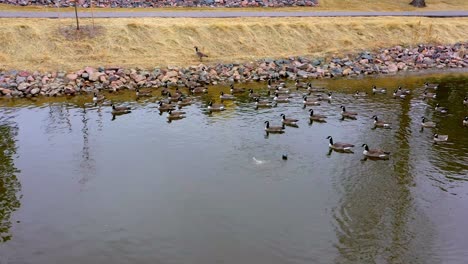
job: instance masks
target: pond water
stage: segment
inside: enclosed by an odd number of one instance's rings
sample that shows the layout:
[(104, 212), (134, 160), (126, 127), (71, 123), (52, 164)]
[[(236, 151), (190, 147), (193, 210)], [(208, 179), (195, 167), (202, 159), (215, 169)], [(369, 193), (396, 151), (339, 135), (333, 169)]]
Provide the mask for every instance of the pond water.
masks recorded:
[[(205, 107), (210, 100), (219, 102), (219, 90), (229, 92), (229, 87), (210, 87), (208, 94), (196, 98), (194, 104), (185, 108), (187, 118), (168, 123), (165, 114), (159, 115), (155, 98), (136, 100), (132, 91), (106, 95), (113, 102), (130, 106), (133, 113), (112, 118), (109, 104), (94, 106), (89, 97), (0, 100), (0, 263), (302, 263), (463, 263), (468, 257), (468, 230), (465, 225), (468, 214), (468, 128), (462, 126), (462, 120), (468, 113), (462, 102), (468, 91), (468, 73), (446, 73), (349, 80), (314, 80), (313, 84), (333, 91), (333, 100), (313, 107), (316, 113), (328, 116), (327, 123), (308, 123), (308, 107), (303, 110), (301, 95), (304, 91), (294, 92), (290, 104), (279, 104), (276, 108), (255, 110), (247, 95), (239, 96), (236, 101), (225, 102), (227, 111), (208, 114)], [(393, 99), (391, 93), (356, 99), (351, 95), (357, 90), (370, 92), (373, 84), (393, 90), (399, 85), (411, 89), (411, 95), (405, 100)], [(265, 136), (264, 121), (269, 120), (274, 125), (280, 124), (280, 113), (299, 119), (298, 128), (287, 127), (284, 134)], [(390, 159), (377, 161), (363, 159), (362, 143), (391, 152)], [(327, 135), (335, 140), (355, 144), (354, 154), (329, 153)], [(440, 83), (436, 99), (421, 100), (424, 81)], [(340, 120), (340, 105), (359, 113), (357, 120)], [(392, 129), (372, 129), (372, 115), (392, 123)], [(438, 128), (421, 130), (421, 116), (438, 123)], [(447, 144), (433, 144), (434, 132), (450, 136)], [(449, 114), (438, 114), (434, 109), (436, 103), (449, 108)], [(265, 92), (266, 84), (246, 84), (257, 92)], [(289, 160), (281, 160), (284, 153)]]

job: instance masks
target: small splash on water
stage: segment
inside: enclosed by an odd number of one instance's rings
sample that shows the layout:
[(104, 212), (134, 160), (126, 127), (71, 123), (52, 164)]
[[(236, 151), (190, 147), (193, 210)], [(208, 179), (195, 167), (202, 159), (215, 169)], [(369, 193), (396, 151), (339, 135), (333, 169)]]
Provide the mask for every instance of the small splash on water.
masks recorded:
[(270, 162), (267, 160), (260, 160), (254, 157), (251, 159), (253, 160), (255, 164), (260, 165), (262, 165), (268, 163)]

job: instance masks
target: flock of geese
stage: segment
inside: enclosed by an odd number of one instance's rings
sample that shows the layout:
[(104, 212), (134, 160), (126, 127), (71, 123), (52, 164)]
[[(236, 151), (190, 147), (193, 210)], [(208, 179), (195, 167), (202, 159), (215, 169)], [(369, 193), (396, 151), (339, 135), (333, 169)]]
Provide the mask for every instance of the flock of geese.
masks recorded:
[[(286, 104), (290, 102), (293, 93), (290, 89), (286, 87), (286, 83), (277, 78), (275, 79), (269, 79), (267, 84), (268, 92), (263, 96), (254, 92), (253, 89), (237, 88), (232, 84), (230, 86), (230, 95), (221, 91), (219, 96), (221, 103), (214, 103), (211, 101), (207, 104), (206, 108), (208, 112), (217, 112), (224, 111), (226, 108), (223, 102), (230, 100), (236, 100), (236, 95), (243, 95), (247, 94), (256, 109), (263, 108), (270, 108), (278, 106), (278, 104)], [(185, 94), (177, 88), (173, 94), (166, 85), (161, 91), (161, 95), (166, 98), (157, 102), (157, 107), (161, 114), (164, 112), (167, 113), (168, 122), (185, 118), (187, 113), (181, 110), (184, 107), (193, 104), (193, 99), (192, 95), (200, 95), (208, 92), (208, 87), (192, 87), (188, 89), (189, 94)], [(324, 88), (315, 87), (309, 82), (302, 82), (296, 80), (294, 86), (297, 95), (301, 90), (307, 91), (302, 94), (302, 102), (303, 108), (320, 105), (322, 101), (332, 102), (333, 96), (331, 92), (327, 92)], [(284, 114), (281, 114), (281, 125), (270, 125), (270, 121), (265, 121), (264, 131), (268, 134), (280, 134), (285, 133), (286, 126), (297, 127), (298, 119), (288, 117)], [(367, 144), (363, 144), (363, 154), (366, 158), (377, 159), (388, 159), (391, 153), (385, 150), (370, 148)], [(339, 142), (335, 142), (331, 136), (328, 137), (330, 151), (353, 153), (354, 144)], [(424, 87), (424, 91), (422, 95), (423, 100), (437, 98), (435, 91), (439, 88), (438, 84), (433, 84), (425, 82)], [(113, 119), (118, 115), (128, 114), (132, 109), (128, 106), (117, 106), (111, 103)], [(309, 122), (326, 123), (327, 116), (315, 113), (313, 109), (309, 109)], [(390, 129), (392, 124), (379, 119), (377, 115), (372, 116), (374, 128)], [(412, 91), (398, 87), (392, 94), (393, 98), (404, 100)], [(349, 111), (341, 104), (341, 118), (353, 120), (357, 119), (358, 113)], [(421, 129), (426, 128), (434, 128), (438, 125), (422, 116), (421, 121)], [(143, 91), (136, 89), (136, 99), (144, 97), (148, 98), (153, 96), (153, 90)], [(372, 86), (372, 95), (382, 95), (387, 94), (387, 89)], [(448, 135), (444, 135), (434, 134), (433, 141), (437, 143), (448, 141)], [(93, 104), (98, 104), (103, 102), (107, 99), (102, 95), (95, 93), (93, 99)], [(434, 111), (443, 114), (447, 114), (449, 109), (436, 104)], [(368, 93), (356, 91), (352, 96), (356, 98), (363, 98), (368, 96)], [(462, 121), (463, 126), (468, 127), (468, 115)], [(466, 96), (462, 102), (464, 106), (468, 106), (468, 99)]]

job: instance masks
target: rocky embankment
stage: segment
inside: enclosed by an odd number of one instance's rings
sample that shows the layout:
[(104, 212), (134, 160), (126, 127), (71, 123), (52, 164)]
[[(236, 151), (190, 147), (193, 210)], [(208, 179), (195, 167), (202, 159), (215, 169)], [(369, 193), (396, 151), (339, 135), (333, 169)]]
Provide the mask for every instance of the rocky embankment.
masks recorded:
[(50, 72), (46, 73), (10, 70), (12, 71), (0, 71), (0, 96), (7, 97), (60, 96), (87, 93), (104, 90), (111, 91), (117, 91), (123, 89), (134, 89), (140, 87), (157, 88), (165, 85), (193, 87), (234, 82), (262, 81), (274, 77), (293, 79), (328, 78), (345, 76), (353, 77), (376, 74), (393, 74), (399, 72), (432, 69), (468, 68), (468, 53), (466, 49), (467, 43), (442, 46), (429, 46), (421, 45), (415, 48), (406, 48), (399, 46), (388, 49), (383, 49), (376, 53), (366, 52), (346, 57), (326, 59), (313, 59), (301, 57), (295, 57), (287, 59), (266, 59), (251, 63), (235, 64), (197, 65), (199, 66), (156, 68), (152, 70), (138, 69), (127, 69), (115, 67), (107, 68), (101, 67), (95, 68), (89, 67), (73, 72)]
[[(252, 7), (274, 7), (297, 6), (318, 6), (318, 0), (155, 0), (151, 1), (135, 0), (93, 0), (92, 3), (94, 7), (128, 8), (141, 7), (149, 8), (170, 7)], [(58, 5), (62, 7), (74, 6), (73, 1), (67, 0), (0, 0), (0, 3), (24, 6), (31, 5), (46, 6), (53, 7)], [(78, 0), (79, 6), (87, 8), (91, 6), (91, 0)]]

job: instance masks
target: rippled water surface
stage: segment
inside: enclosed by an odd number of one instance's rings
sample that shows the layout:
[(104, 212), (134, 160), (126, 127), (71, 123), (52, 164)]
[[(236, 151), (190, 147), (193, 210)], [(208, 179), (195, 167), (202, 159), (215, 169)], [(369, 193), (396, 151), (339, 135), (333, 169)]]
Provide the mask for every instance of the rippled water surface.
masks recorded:
[[(225, 102), (227, 111), (208, 114), (205, 107), (210, 100), (219, 101), (219, 89), (229, 92), (228, 87), (210, 87), (210, 94), (195, 98), (195, 104), (185, 108), (187, 118), (168, 123), (165, 114), (160, 115), (155, 106), (159, 97), (136, 101), (133, 92), (106, 95), (112, 102), (132, 106), (132, 113), (112, 119), (109, 102), (94, 107), (89, 97), (0, 100), (0, 263), (301, 263), (464, 263), (468, 257), (468, 233), (465, 222), (468, 217), (468, 127), (462, 127), (462, 120), (468, 113), (462, 102), (468, 91), (468, 75), (460, 72), (435, 75), (404, 76), (355, 80), (314, 80), (313, 84), (333, 91), (333, 100), (314, 107), (315, 113), (328, 115), (328, 123), (308, 123), (308, 109), (302, 109), (301, 91), (293, 91), (293, 102), (270, 109), (255, 110), (247, 95), (239, 96), (234, 102)], [(391, 93), (356, 99), (351, 95), (357, 90), (370, 92), (372, 84), (393, 89), (402, 84), (413, 93), (405, 100), (393, 99)], [(273, 126), (280, 124), (280, 113), (300, 119), (298, 128), (287, 127), (285, 134), (265, 136), (263, 121), (270, 120)], [(362, 143), (392, 152), (390, 160), (379, 161), (362, 159)], [(327, 136), (356, 145), (354, 154), (329, 153)], [(424, 81), (441, 83), (435, 100), (421, 100)], [(359, 113), (357, 120), (340, 120), (340, 104)], [(373, 129), (371, 116), (376, 115), (392, 124), (392, 129)], [(420, 130), (421, 116), (438, 123), (438, 128)], [(449, 143), (433, 144), (432, 137), (435, 132), (449, 135)], [(449, 115), (439, 114), (433, 111), (436, 103), (449, 108)], [(265, 84), (249, 84), (256, 92), (263, 93)], [(287, 161), (282, 160), (283, 153), (289, 157)]]

